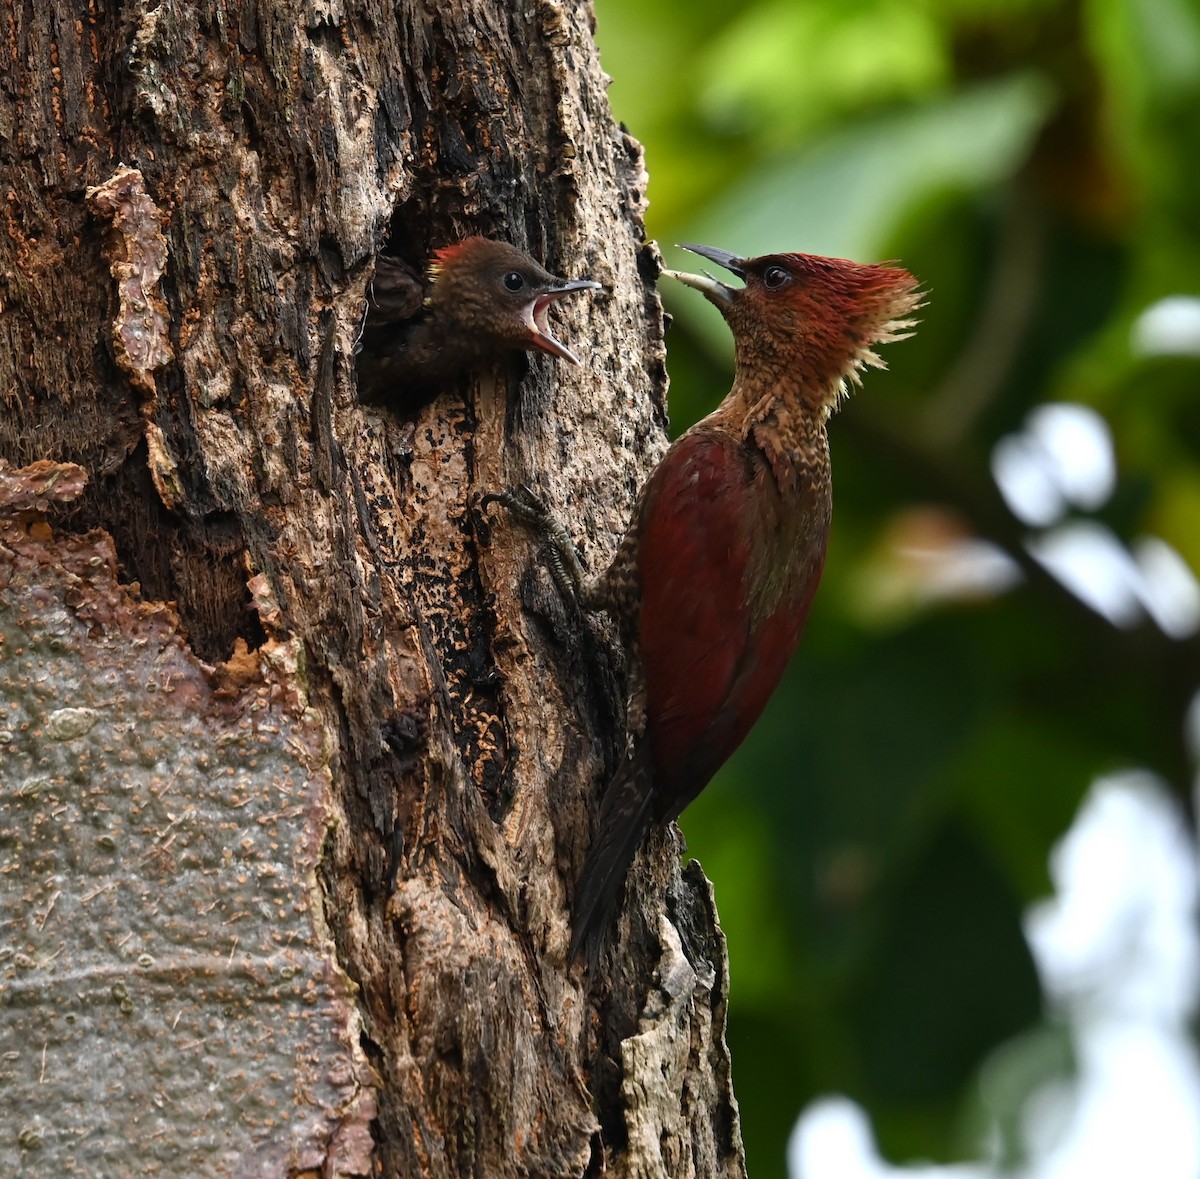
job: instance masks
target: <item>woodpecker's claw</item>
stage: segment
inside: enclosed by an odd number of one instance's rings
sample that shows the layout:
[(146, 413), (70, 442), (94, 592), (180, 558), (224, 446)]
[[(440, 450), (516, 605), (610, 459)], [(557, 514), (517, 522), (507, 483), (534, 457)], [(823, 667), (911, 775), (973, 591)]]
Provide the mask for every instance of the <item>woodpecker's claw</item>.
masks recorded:
[(513, 490), (484, 494), (479, 501), (480, 508), (485, 509), (493, 504), (498, 504), (511, 512), (524, 522), (534, 526), (541, 526), (544, 521), (552, 518), (544, 501), (525, 483)]
[(550, 573), (564, 598), (578, 606), (582, 597), (585, 575), (578, 552), (564, 526), (551, 512), (541, 497), (527, 485), (522, 485), (514, 490), (497, 493), (486, 493), (479, 501), (480, 510), (484, 510), (494, 503), (502, 506), (539, 535), (543, 542), (543, 553)]

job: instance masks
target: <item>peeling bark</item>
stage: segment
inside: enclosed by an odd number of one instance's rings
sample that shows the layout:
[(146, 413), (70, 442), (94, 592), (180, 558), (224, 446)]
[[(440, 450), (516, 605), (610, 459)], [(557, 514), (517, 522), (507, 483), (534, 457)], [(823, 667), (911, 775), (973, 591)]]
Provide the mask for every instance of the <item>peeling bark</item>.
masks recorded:
[[(608, 625), (567, 612), (522, 532), (473, 511), (476, 494), (527, 481), (562, 509), (593, 568), (610, 555), (644, 475), (665, 444), (665, 374), (655, 251), (643, 245), (641, 149), (611, 123), (586, 7), (556, 3), (242, 4), (51, 4), (15, 10), (0, 36), (10, 66), (0, 80), (0, 301), (0, 456), (0, 716), (11, 736), (0, 755), (0, 1105), (20, 1112), (0, 1134), (0, 1167), (14, 1173), (740, 1176), (745, 1171), (724, 1043), (725, 957), (708, 886), (696, 867), (680, 875), (676, 835), (659, 833), (637, 862), (615, 952), (592, 978), (567, 969), (569, 895), (591, 833), (596, 797), (623, 744), (623, 656)], [(474, 231), (509, 239), (559, 272), (600, 279), (607, 293), (554, 308), (564, 337), (586, 361), (578, 372), (539, 356), (475, 376), (408, 417), (357, 404), (352, 359), (375, 255), (383, 245), (417, 265), (437, 246)]]

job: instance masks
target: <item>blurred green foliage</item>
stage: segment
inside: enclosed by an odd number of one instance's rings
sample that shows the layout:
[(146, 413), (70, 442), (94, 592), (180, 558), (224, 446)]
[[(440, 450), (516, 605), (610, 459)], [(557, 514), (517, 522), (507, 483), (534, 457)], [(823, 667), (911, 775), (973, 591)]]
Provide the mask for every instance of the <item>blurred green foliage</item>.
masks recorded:
[[(991, 1053), (993, 1075), (1031, 1078), (1068, 1067), (1070, 1050), (1043, 1020), (1037, 980), (1020, 928), (1022, 909), (1048, 888), (1046, 858), (1096, 773), (1137, 764), (1159, 771), (1185, 798), (1191, 774), (1181, 718), (1200, 681), (1197, 639), (1170, 639), (1149, 621), (1123, 630), (1098, 617), (1026, 556), (1027, 529), (1009, 514), (988, 473), (992, 448), (1043, 401), (1083, 402), (1102, 413), (1115, 437), (1120, 485), (1095, 515), (1126, 541), (1152, 533), (1200, 568), (1200, 359), (1142, 354), (1130, 344), (1137, 317), (1160, 298), (1200, 290), (1200, 9), (1186, 0), (657, 0), (596, 0), (600, 43), (615, 113), (644, 144), (650, 178), (648, 227), (673, 265), (694, 268), (672, 243), (693, 240), (748, 254), (790, 250), (905, 262), (930, 292), (919, 334), (885, 351), (890, 371), (872, 374), (831, 428), (836, 484), (834, 536), (822, 586), (799, 657), (750, 740), (682, 821), (690, 846), (713, 878), (732, 957), (731, 1041), (751, 1175), (783, 1176), (785, 1138), (805, 1102), (834, 1090), (863, 1102), (892, 1158), (972, 1155), (981, 1069)], [(928, 525), (994, 541), (1020, 563), (1025, 580), (1009, 593), (937, 603), (912, 590), (896, 538)], [(720, 316), (693, 293), (667, 285), (673, 428), (679, 430), (714, 406), (729, 386), (731, 349)]]

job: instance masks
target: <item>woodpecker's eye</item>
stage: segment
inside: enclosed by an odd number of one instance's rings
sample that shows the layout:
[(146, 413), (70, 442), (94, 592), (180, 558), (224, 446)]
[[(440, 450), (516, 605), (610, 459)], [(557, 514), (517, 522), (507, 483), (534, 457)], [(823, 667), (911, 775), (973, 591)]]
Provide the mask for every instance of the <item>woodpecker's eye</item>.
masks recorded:
[(518, 272), (512, 271), (505, 274), (503, 278), (503, 283), (506, 289), (510, 292), (519, 292), (525, 285), (525, 278)]
[(774, 265), (768, 267), (763, 274), (763, 284), (769, 290), (779, 290), (790, 282), (792, 278), (791, 274), (781, 266)]

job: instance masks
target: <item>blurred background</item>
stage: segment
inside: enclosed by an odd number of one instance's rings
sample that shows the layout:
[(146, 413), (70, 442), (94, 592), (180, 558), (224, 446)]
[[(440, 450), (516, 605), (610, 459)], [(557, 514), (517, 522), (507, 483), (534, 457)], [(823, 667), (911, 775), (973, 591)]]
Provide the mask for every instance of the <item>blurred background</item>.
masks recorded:
[[(692, 240), (747, 254), (791, 250), (905, 263), (930, 292), (918, 335), (882, 351), (887, 363), (832, 422), (835, 504), (832, 551), (799, 657), (751, 738), (681, 822), (691, 849), (714, 880), (733, 971), (729, 1032), (751, 1176), (799, 1179), (1200, 1176), (1200, 1076), (1193, 1029), (1197, 983), (1196, 861), (1191, 808), (1200, 743), (1200, 7), (1182, 0), (594, 0), (614, 112), (647, 149), (650, 230), (673, 267), (697, 268), (673, 243)], [(673, 430), (713, 409), (731, 382), (731, 347), (720, 317), (694, 293), (662, 284), (675, 323), (668, 337)]]

